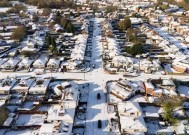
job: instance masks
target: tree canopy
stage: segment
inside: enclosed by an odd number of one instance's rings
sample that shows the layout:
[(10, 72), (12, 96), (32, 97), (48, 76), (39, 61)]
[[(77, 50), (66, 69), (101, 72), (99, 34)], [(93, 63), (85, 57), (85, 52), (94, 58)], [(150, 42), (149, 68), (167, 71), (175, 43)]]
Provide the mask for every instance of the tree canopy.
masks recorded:
[(75, 31), (74, 27), (72, 23), (68, 18), (64, 17), (62, 19), (61, 17), (60, 23), (64, 28), (66, 32), (69, 32), (74, 33)]
[(0, 107), (0, 126), (3, 125), (3, 124), (7, 118), (8, 116), (8, 112), (6, 108), (2, 107)]
[(180, 98), (174, 98), (174, 100), (168, 99), (163, 101), (163, 104), (162, 102), (164, 113), (163, 114), (163, 118), (169, 122), (169, 123), (173, 125), (177, 124), (177, 120), (174, 116), (173, 113), (176, 108), (180, 106), (181, 106), (182, 100), (181, 102)]
[(108, 13), (115, 12), (118, 8), (118, 7), (113, 5), (110, 5), (106, 6), (106, 12)]
[(39, 8), (53, 8), (51, 9), (56, 8), (74, 8), (74, 10), (77, 6), (74, 1), (75, 0), (26, 0), (27, 3), (38, 7)]
[(26, 7), (22, 4), (18, 4), (16, 5), (11, 7), (7, 12), (8, 13), (19, 13), (21, 11), (25, 11), (26, 9)]
[(125, 50), (125, 51), (133, 56), (135, 56), (139, 54), (142, 54), (143, 52), (143, 45), (141, 43), (138, 43), (134, 44), (134, 45), (130, 47), (126, 47)]
[(47, 44), (49, 52), (54, 54), (57, 55), (58, 55), (58, 51), (56, 43), (55, 38), (54, 38), (50, 36), (49, 36), (45, 39), (47, 40)]
[(128, 30), (126, 29), (131, 28), (131, 21), (129, 17), (125, 17), (124, 20), (119, 21), (118, 24), (118, 28), (121, 30)]
[(26, 34), (25, 29), (26, 28), (21, 26), (15, 29), (14, 30), (11, 36), (11, 38), (18, 41), (22, 40), (25, 36)]
[(0, 7), (9, 7), (10, 5), (8, 0), (1, 0), (0, 3)]

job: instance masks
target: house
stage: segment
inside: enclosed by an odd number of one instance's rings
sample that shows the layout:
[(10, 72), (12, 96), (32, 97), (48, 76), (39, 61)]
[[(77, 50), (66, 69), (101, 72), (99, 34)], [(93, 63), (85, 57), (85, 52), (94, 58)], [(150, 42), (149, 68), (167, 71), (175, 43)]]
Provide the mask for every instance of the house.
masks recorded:
[(171, 80), (163, 79), (159, 78), (161, 79), (155, 79), (145, 82), (144, 83), (144, 84), (146, 88), (146, 94), (148, 94), (156, 97), (169, 96), (177, 96), (176, 89), (176, 87), (173, 81)]
[(120, 54), (120, 48), (119, 50), (118, 45), (115, 39), (113, 38), (107, 38), (108, 52), (110, 60), (111, 59), (116, 56)]
[(16, 126), (40, 126), (44, 123), (46, 116), (45, 114), (40, 114), (32, 113), (34, 114), (29, 114), (25, 113), (27, 114), (21, 113), (23, 114), (19, 114), (17, 119), (15, 123)]
[(0, 94), (9, 94), (10, 92), (10, 91), (17, 81), (15, 78), (11, 78), (7, 77), (8, 78), (2, 79), (0, 81)]
[(143, 117), (142, 114), (142, 112), (138, 102), (132, 102), (128, 101), (126, 102), (121, 102), (117, 104), (119, 118), (120, 120), (121, 132), (122, 134), (127, 133), (132, 134), (143, 133), (147, 132), (147, 128)]
[[(68, 135), (72, 133), (73, 123), (74, 123), (74, 119), (76, 108), (78, 104), (79, 100), (79, 94), (78, 87), (77, 83), (76, 85), (71, 82), (64, 82), (60, 83), (53, 83), (49, 85), (52, 90), (57, 94), (60, 96), (62, 96), (60, 104), (61, 105), (57, 104), (53, 104), (52, 107), (49, 108), (48, 112), (47, 121), (48, 123), (52, 123), (55, 121), (60, 121), (61, 123), (61, 128), (60, 130), (62, 134)], [(45, 132), (47, 131), (42, 131)], [(54, 111), (55, 110), (57, 111)]]
[(76, 40), (74, 49), (72, 50), (70, 58), (71, 58), (70, 63), (69, 61), (68, 69), (75, 69), (78, 65), (82, 64), (84, 60), (85, 52), (87, 41), (88, 35), (82, 34), (80, 34), (74, 37), (78, 40)]
[(183, 56), (185, 57), (178, 57), (173, 60), (172, 65), (173, 69), (178, 72), (185, 73), (183, 72), (188, 72), (189, 70), (189, 60), (187, 56)]
[(142, 59), (137, 62), (137, 63), (133, 65), (135, 69), (139, 70), (140, 68), (140, 71), (144, 71), (145, 73), (149, 73), (154, 72), (159, 70), (160, 66), (160, 62), (156, 60), (150, 61), (146, 59)]
[(33, 66), (34, 68), (43, 69), (45, 68), (46, 64), (48, 61), (48, 57), (44, 56), (42, 56), (36, 60), (33, 64)]
[(127, 69), (127, 68), (132, 66), (134, 62), (134, 59), (130, 58), (131, 57), (127, 57), (120, 55), (116, 55), (118, 56), (113, 57), (112, 62), (112, 66), (116, 67), (117, 68), (122, 68)]
[(53, 134), (61, 134), (61, 129), (63, 125), (63, 123), (61, 122), (53, 122), (51, 123), (43, 123), (40, 128), (40, 132), (39, 130), (40, 135), (45, 135), (50, 134), (48, 135)]
[(46, 79), (40, 78), (38, 79), (36, 79), (32, 84), (29, 90), (29, 94), (33, 94), (44, 95), (46, 92), (48, 88), (49, 82), (50, 84), (50, 79)]
[(159, 117), (161, 117), (161, 115), (163, 112), (163, 108), (161, 107), (147, 105), (147, 106), (142, 107), (142, 109), (144, 117), (149, 118), (156, 120), (158, 120)]
[(55, 32), (62, 32), (63, 30), (63, 29), (59, 24), (55, 24), (54, 27)]
[(60, 65), (60, 60), (54, 59), (50, 59), (47, 64), (47, 69), (58, 69)]
[(31, 78), (27, 79), (21, 79), (18, 81), (17, 82), (16, 86), (15, 84), (14, 86), (11, 90), (11, 91), (19, 93), (28, 93), (28, 91), (34, 81), (34, 79), (29, 79)]
[(153, 84), (149, 81), (147, 82), (146, 80), (144, 83), (145, 86), (146, 94), (152, 94), (155, 88)]
[(18, 69), (21, 70), (28, 70), (31, 66), (34, 60), (27, 58), (23, 58), (22, 60), (18, 65)]
[(131, 24), (134, 25), (142, 24), (143, 22), (141, 18), (137, 18), (131, 17), (130, 16)]
[[(50, 123), (54, 122), (55, 121), (61, 121), (62, 123), (61, 133), (68, 135), (72, 133), (73, 124), (75, 112), (75, 108), (76, 108), (75, 104), (72, 102), (62, 102), (61, 105), (56, 105), (56, 104), (48, 110), (47, 122)], [(54, 111), (55, 110), (57, 111)]]
[(10, 59), (6, 62), (0, 66), (2, 70), (15, 70), (16, 67), (21, 60), (20, 59), (12, 58)]
[(168, 79), (170, 80), (166, 79), (163, 79), (162, 82), (161, 87), (169, 90), (175, 90), (176, 88), (176, 86), (174, 82), (172, 81), (174, 80)]
[(8, 59), (8, 58), (0, 58), (0, 66), (9, 60)]

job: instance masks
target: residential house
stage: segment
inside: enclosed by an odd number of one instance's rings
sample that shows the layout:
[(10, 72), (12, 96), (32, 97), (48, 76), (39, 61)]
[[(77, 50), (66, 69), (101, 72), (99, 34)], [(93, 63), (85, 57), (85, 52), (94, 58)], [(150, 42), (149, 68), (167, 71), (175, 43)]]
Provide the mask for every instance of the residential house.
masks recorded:
[(29, 70), (30, 67), (31, 69), (31, 66), (34, 60), (27, 58), (23, 58), (22, 60), (18, 65), (18, 69), (21, 70)]
[(17, 81), (15, 78), (11, 78), (7, 77), (8, 78), (2, 79), (0, 81), (0, 94), (9, 94), (10, 92), (10, 91)]
[(138, 102), (132, 102), (128, 101), (126, 102), (122, 102), (117, 104), (119, 119), (120, 119), (121, 133), (124, 134), (128, 133), (131, 134), (143, 133), (147, 132), (147, 128), (145, 122), (143, 118), (142, 113), (140, 106)]
[(50, 59), (47, 64), (47, 69), (58, 69), (60, 65), (60, 60), (54, 59)]
[(46, 92), (48, 88), (49, 82), (50, 84), (50, 79), (46, 79), (41, 78), (37, 79), (36, 78), (35, 82), (33, 82), (29, 90), (29, 94), (33, 94), (44, 95)]
[(15, 70), (16, 67), (21, 60), (20, 59), (12, 58), (10, 59), (0, 66), (2, 70)]
[(44, 69), (47, 63), (49, 58), (45, 56), (42, 56), (39, 58), (33, 63), (33, 67), (39, 69)]
[(33, 77), (32, 79), (28, 78), (30, 79), (19, 79), (21, 80), (17, 81), (17, 83), (11, 90), (11, 91), (19, 93), (28, 93), (28, 91), (34, 81)]

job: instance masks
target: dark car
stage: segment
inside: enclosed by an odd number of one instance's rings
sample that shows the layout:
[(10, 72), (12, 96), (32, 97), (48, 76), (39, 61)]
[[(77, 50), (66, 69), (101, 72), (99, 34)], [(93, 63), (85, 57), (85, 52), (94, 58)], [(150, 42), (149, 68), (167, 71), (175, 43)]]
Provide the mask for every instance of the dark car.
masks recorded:
[(102, 121), (100, 120), (98, 120), (98, 128), (102, 128)]
[(97, 99), (99, 100), (101, 97), (100, 93), (97, 94)]

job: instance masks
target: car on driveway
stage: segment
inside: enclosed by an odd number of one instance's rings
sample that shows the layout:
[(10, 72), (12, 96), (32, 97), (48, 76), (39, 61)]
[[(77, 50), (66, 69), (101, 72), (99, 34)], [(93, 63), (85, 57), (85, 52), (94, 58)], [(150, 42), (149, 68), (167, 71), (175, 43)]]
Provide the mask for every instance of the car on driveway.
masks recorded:
[(101, 97), (100, 93), (97, 93), (97, 99), (100, 100), (101, 98)]
[(92, 66), (94, 70), (96, 66), (95, 65), (94, 63)]

